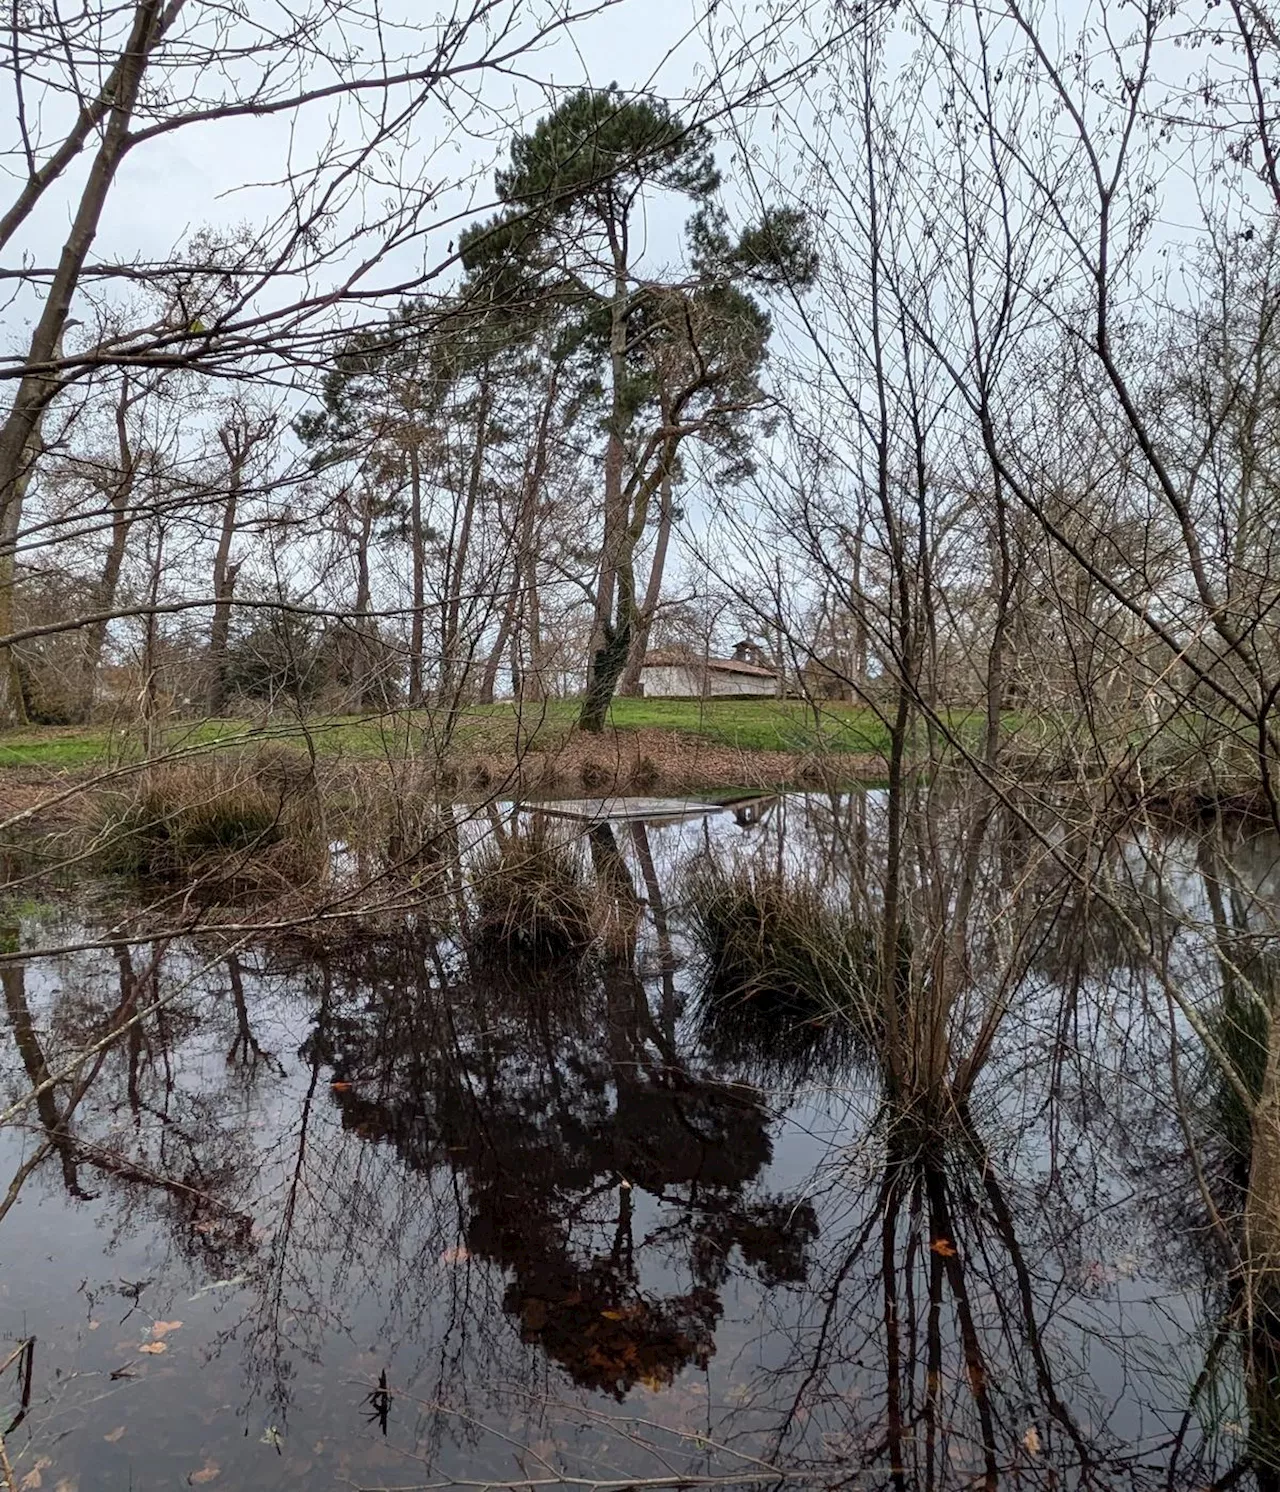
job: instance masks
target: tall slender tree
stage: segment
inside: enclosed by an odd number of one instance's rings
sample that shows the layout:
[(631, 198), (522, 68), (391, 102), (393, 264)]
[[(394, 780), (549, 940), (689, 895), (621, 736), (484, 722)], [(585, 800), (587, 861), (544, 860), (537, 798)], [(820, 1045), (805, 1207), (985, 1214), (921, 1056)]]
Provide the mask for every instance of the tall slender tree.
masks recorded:
[[(646, 532), (651, 502), (673, 469), (681, 442), (762, 401), (760, 389), (743, 385), (743, 347), (753, 345), (752, 366), (758, 368), (768, 336), (768, 317), (739, 286), (744, 282), (806, 284), (816, 270), (802, 216), (795, 211), (770, 211), (734, 242), (716, 200), (720, 184), (710, 132), (651, 95), (628, 96), (614, 88), (580, 90), (511, 145), (510, 165), (496, 175), (502, 211), (467, 237), (463, 255), (475, 279), (504, 279), (528, 303), (553, 298), (576, 320), (581, 341), (594, 349), (601, 369), (602, 433), (599, 549), (588, 672), (579, 723), (587, 731), (600, 731), (642, 621), (635, 576), (635, 556)], [(683, 238), (683, 263), (667, 273), (649, 273), (636, 220), (651, 198), (682, 198), (695, 208)], [(662, 345), (682, 348), (682, 359), (663, 356)]]

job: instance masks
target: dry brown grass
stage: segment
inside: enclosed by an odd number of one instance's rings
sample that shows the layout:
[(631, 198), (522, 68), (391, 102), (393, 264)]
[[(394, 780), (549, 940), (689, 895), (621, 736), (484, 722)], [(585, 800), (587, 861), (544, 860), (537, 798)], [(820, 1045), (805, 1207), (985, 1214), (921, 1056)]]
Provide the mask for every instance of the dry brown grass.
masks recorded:
[(295, 885), (323, 874), (326, 858), (315, 787), (305, 760), (292, 753), (261, 751), (151, 767), (121, 785), (90, 795), (84, 810), (88, 854), (96, 864), (111, 872), (156, 879), (274, 882)]
[(532, 828), (495, 839), (475, 861), (469, 879), (476, 912), (471, 925), (471, 943), (477, 951), (502, 957), (536, 961), (576, 958), (585, 954), (596, 938), (595, 900), (585, 867), (580, 843), (556, 844), (542, 829)]
[(706, 859), (695, 864), (685, 884), (683, 902), (692, 937), (703, 963), (703, 1003), (721, 1023), (734, 1011), (743, 1019), (758, 1021), (763, 1015), (780, 1024), (801, 1026), (839, 1021), (861, 1037), (872, 1038), (878, 1026), (879, 965), (876, 940), (871, 930), (845, 909), (833, 905), (816, 886), (749, 863), (726, 867)]

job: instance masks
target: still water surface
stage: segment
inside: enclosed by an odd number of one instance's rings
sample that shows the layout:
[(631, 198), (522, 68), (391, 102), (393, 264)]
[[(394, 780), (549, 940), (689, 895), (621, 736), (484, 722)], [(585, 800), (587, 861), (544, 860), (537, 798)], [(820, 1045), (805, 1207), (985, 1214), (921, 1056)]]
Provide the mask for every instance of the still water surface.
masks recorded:
[[(875, 795), (853, 800), (805, 797), (605, 831), (643, 915), (635, 950), (578, 967), (516, 973), (469, 961), (457, 939), (418, 936), (308, 953), (252, 944), (228, 955), (208, 939), (32, 957), (6, 969), (0, 1101), (7, 1108), (95, 1036), (123, 999), (162, 1006), (0, 1132), (0, 1359), (32, 1343), (3, 1373), (5, 1440), (16, 1486), (31, 1489), (407, 1487), (584, 1479), (605, 1486), (693, 1476), (776, 1487), (778, 1467), (808, 1486), (1204, 1487), (1241, 1476), (1250, 1419), (1233, 1331), (1221, 1328), (1230, 1294), (1175, 1101), (1169, 1010), (1157, 984), (1119, 950), (1057, 907), (975, 1085), (971, 1128), (908, 1148), (885, 1121), (875, 1065), (835, 1027), (706, 1019), (679, 907), (680, 878), (696, 856), (759, 856), (771, 864), (810, 865), (838, 889), (875, 847)], [(23, 917), (24, 947), (52, 946), (93, 930), (82, 911), (43, 907)], [(1171, 923), (1164, 952), (1179, 978), (1209, 977), (1202, 945)], [(1253, 893), (1274, 887), (1274, 845), (1255, 840), (1232, 851)], [(1203, 860), (1189, 849), (1165, 879), (1190, 908), (1204, 909)], [(1172, 1023), (1194, 1112), (1213, 1115), (1213, 1085)]]

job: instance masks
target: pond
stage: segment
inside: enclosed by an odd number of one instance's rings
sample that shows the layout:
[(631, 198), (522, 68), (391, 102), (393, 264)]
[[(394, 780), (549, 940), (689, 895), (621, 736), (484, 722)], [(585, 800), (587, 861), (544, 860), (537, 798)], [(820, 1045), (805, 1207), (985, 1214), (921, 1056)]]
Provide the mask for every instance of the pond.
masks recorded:
[[(1275, 900), (1277, 845), (1264, 838), (1227, 837), (1210, 863), (1202, 840), (1170, 835), (1118, 844), (1112, 862), (1144, 896), (1147, 959), (1041, 873), (1043, 842), (1004, 833), (984, 851), (966, 974), (946, 1061), (979, 1050), (964, 1110), (908, 1122), (888, 1107), (876, 1052), (837, 1018), (708, 1000), (683, 889), (693, 867), (749, 865), (809, 879), (832, 903), (875, 905), (883, 800), (874, 793), (761, 799), (728, 808), (542, 814), (498, 805), (464, 822), (461, 861), (535, 818), (583, 856), (598, 898), (633, 909), (633, 932), (579, 958), (481, 959), (460, 930), (427, 925), (319, 944), (203, 934), (111, 943), (84, 897), (17, 909), (21, 958), (3, 966), (6, 1030), (0, 1063), (0, 1325), (6, 1477), (14, 1489), (510, 1486), (1203, 1487), (1275, 1480), (1261, 1448), (1280, 1415), (1244, 1364), (1265, 1324), (1241, 1322), (1230, 1258), (1211, 1217), (1236, 1205), (1247, 1169), (1225, 1096), (1193, 1036), (1198, 1014), (1224, 1005), (1223, 927), (1259, 968), (1269, 946), (1257, 920)], [(961, 1041), (995, 1007), (988, 1040)]]

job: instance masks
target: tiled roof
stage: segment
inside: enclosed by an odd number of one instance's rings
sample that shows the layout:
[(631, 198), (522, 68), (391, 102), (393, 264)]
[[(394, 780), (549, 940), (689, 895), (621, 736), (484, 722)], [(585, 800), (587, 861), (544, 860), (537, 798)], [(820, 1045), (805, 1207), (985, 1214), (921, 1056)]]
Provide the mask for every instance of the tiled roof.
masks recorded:
[(776, 677), (776, 670), (729, 658), (703, 658), (670, 650), (662, 651), (652, 651), (646, 655), (643, 667), (687, 667), (693, 669), (704, 667), (712, 670), (736, 673), (772, 679)]

